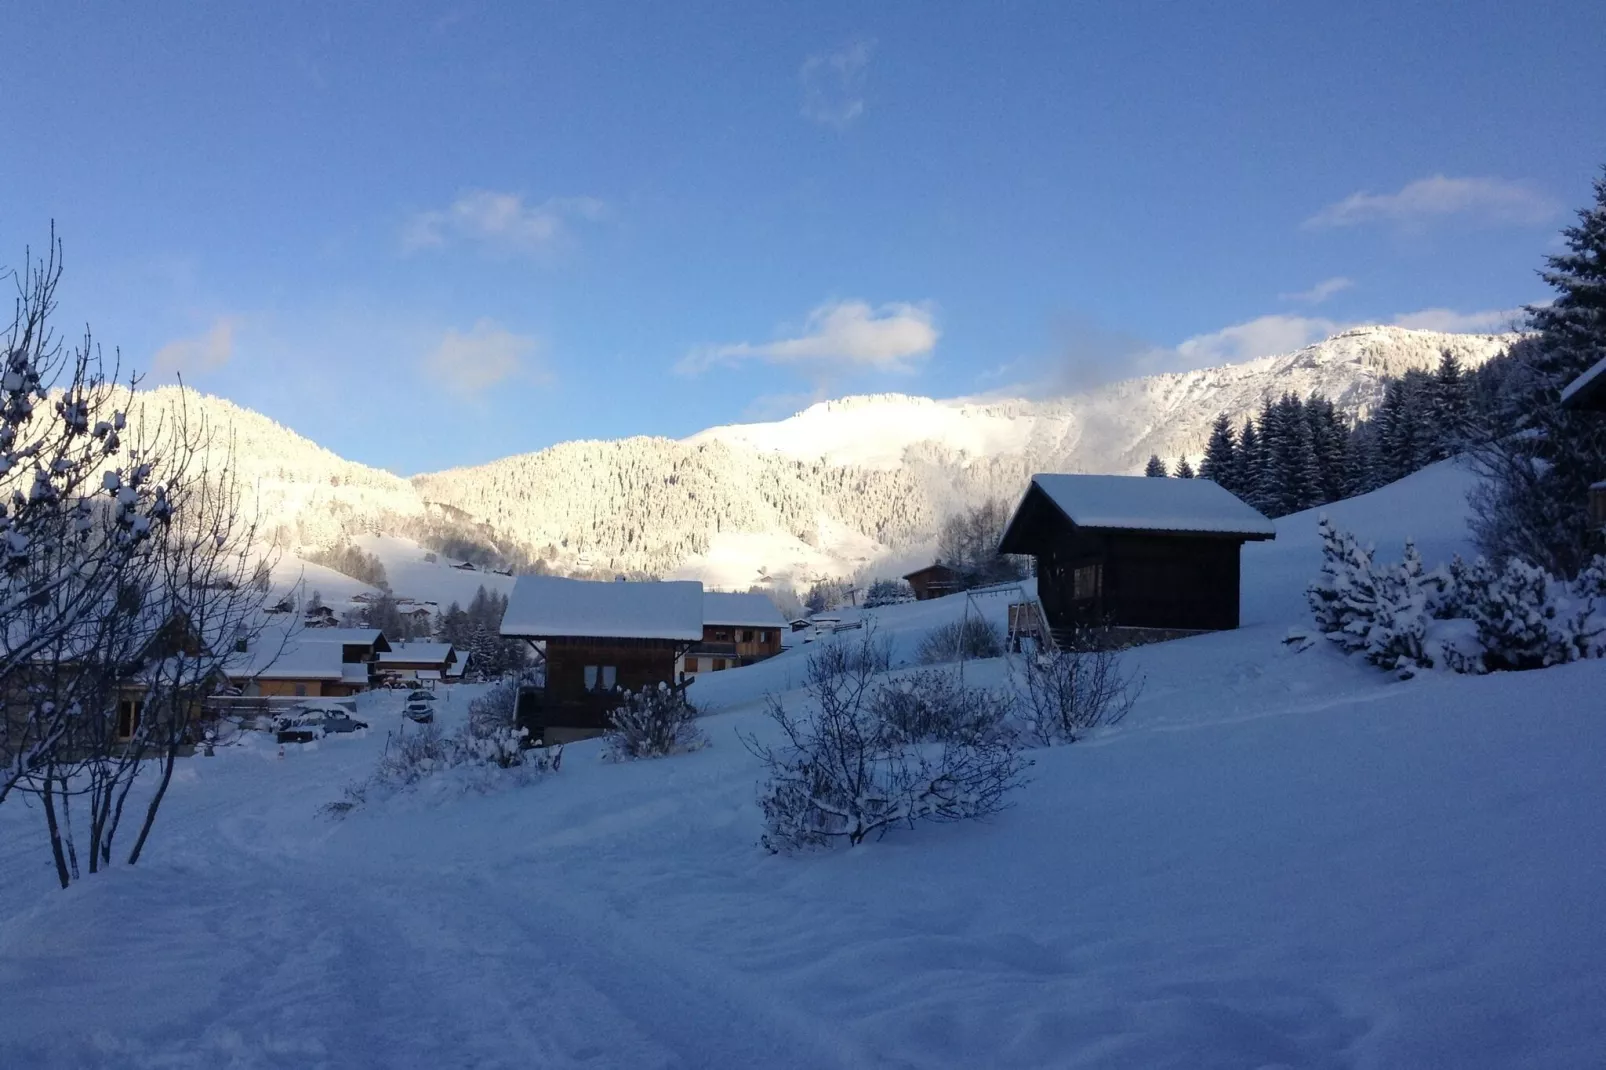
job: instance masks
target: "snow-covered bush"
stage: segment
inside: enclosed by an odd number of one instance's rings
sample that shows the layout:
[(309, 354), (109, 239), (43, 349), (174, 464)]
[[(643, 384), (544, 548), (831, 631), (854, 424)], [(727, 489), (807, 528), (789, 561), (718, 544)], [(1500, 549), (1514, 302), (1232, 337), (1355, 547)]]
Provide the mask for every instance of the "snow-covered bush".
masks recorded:
[(996, 627), (980, 617), (966, 616), (960, 620), (947, 623), (933, 629), (923, 638), (918, 651), (918, 660), (924, 664), (936, 664), (968, 659), (981, 659), (998, 657), (1003, 654), (1003, 640)]
[(954, 671), (924, 670), (878, 685), (871, 698), (872, 710), (890, 739), (909, 744), (946, 742), (975, 743), (1006, 739), (1010, 733), (1011, 705), (1007, 697), (982, 688), (966, 687)]
[(1595, 621), (1596, 595), (1606, 581), (1606, 566), (1587, 568), (1571, 586), (1517, 558), (1497, 567), (1480, 558), (1469, 563), (1458, 556), (1445, 568), (1427, 572), (1410, 541), (1398, 565), (1377, 566), (1370, 550), (1362, 549), (1352, 534), (1336, 530), (1324, 517), (1321, 522), (1324, 558), (1322, 573), (1306, 592), (1318, 630), (1348, 653), (1361, 653), (1369, 662), (1407, 677), (1424, 668), (1445, 667), (1460, 672), (1533, 669), (1598, 655), (1604, 625)]
[(620, 704), (608, 714), (610, 727), (605, 737), (604, 758), (619, 761), (661, 757), (700, 749), (707, 744), (707, 738), (696, 724), (697, 710), (687, 699), (684, 688), (661, 683), (655, 688), (647, 688), (638, 692), (622, 692)]
[(1060, 649), (1029, 652), (1011, 661), (1010, 670), (1025, 734), (1042, 745), (1075, 742), (1093, 729), (1118, 723), (1129, 713), (1141, 693), (1143, 681), (1125, 669), (1121, 653), (1103, 641), (1095, 631), (1084, 631)]
[(460, 763), (462, 759), (457, 741), (445, 735), (433, 724), (425, 724), (414, 731), (391, 737), (379, 759), (372, 780), (378, 787), (394, 790), (410, 787), (428, 777)]
[(1463, 671), (1518, 670), (1541, 668), (1590, 656), (1600, 629), (1591, 627), (1592, 597), (1574, 598), (1574, 591), (1538, 567), (1513, 558), (1498, 570), (1485, 566), (1465, 570), (1455, 596), (1458, 612), (1475, 623), (1482, 653), (1482, 666), (1467, 664)]
[(1448, 578), (1442, 571), (1426, 572), (1413, 543), (1407, 542), (1402, 560), (1396, 565), (1376, 565), (1371, 549), (1362, 547), (1353, 534), (1338, 529), (1325, 516), (1319, 519), (1324, 561), (1320, 576), (1306, 591), (1317, 629), (1347, 653), (1360, 653), (1370, 663), (1408, 677), (1421, 668), (1433, 668), (1434, 660), (1428, 649), (1429, 624), (1444, 599)]
[(1024, 783), (1025, 762), (1008, 737), (918, 745), (905, 741), (903, 732), (887, 724), (874, 700), (876, 671), (861, 658), (850, 658), (827, 647), (809, 660), (807, 689), (818, 710), (813, 716), (797, 717), (772, 695), (768, 712), (784, 736), (780, 746), (769, 746), (750, 736), (743, 741), (765, 765), (769, 777), (759, 792), (766, 830), (761, 843), (773, 853), (824, 846), (841, 839), (855, 845), (894, 826), (928, 820), (949, 821), (986, 816), (1006, 807), (1009, 793)]

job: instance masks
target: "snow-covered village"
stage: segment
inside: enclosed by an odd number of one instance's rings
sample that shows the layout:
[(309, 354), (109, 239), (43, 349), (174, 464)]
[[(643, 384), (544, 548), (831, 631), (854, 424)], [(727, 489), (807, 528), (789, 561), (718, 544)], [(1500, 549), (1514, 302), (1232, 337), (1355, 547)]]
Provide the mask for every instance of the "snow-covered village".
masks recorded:
[(1581, 1), (1470, 12), (1448, 3), (1213, 8), (925, 3), (122, 5), (99, 2), (13, 10), (0, 92), (10, 152), (0, 182), (0, 612), (0, 1067), (4, 1070), (1158, 1068), (1606, 1068), (1606, 63), (1606, 7)]

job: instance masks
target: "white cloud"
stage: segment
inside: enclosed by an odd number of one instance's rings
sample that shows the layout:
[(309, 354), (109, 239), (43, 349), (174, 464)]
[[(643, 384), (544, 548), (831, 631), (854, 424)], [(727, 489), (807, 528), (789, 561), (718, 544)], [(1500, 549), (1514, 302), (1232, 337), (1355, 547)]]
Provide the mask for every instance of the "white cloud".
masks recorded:
[(803, 95), (801, 113), (805, 119), (844, 130), (863, 114), (865, 107), (863, 92), (868, 67), (875, 43), (872, 39), (855, 38), (834, 51), (808, 56), (800, 70)]
[(1346, 277), (1332, 277), (1319, 282), (1307, 290), (1280, 294), (1279, 300), (1315, 305), (1319, 304), (1336, 294), (1354, 286), (1353, 280)]
[(1488, 310), (1469, 313), (1463, 313), (1447, 308), (1429, 308), (1414, 312), (1396, 315), (1391, 322), (1396, 326), (1449, 333), (1502, 333), (1508, 331), (1526, 315), (1523, 309)]
[(461, 396), (475, 397), (494, 385), (521, 374), (542, 379), (548, 378), (542, 369), (531, 367), (528, 362), (540, 349), (536, 338), (507, 331), (489, 319), (480, 319), (467, 334), (448, 329), (438, 345), (423, 358), (423, 372), (434, 382)]
[(203, 334), (169, 342), (157, 351), (152, 360), (152, 371), (157, 377), (208, 372), (223, 367), (232, 358), (234, 321), (228, 318), (220, 318)]
[(875, 309), (864, 301), (843, 301), (814, 308), (797, 336), (766, 343), (738, 343), (694, 351), (677, 363), (676, 371), (691, 375), (721, 364), (731, 365), (755, 359), (777, 364), (848, 364), (884, 371), (902, 372), (912, 370), (912, 362), (931, 353), (940, 335), (928, 306), (892, 302)]
[(1176, 347), (1176, 353), (1184, 369), (1201, 368), (1290, 352), (1325, 338), (1343, 329), (1346, 325), (1325, 318), (1278, 314), (1271, 314), (1213, 332), (1189, 338)]
[(1345, 227), (1377, 222), (1415, 228), (1451, 216), (1465, 217), (1481, 223), (1533, 224), (1548, 221), (1556, 215), (1560, 207), (1550, 198), (1521, 183), (1490, 177), (1454, 178), (1436, 175), (1409, 183), (1394, 194), (1357, 193), (1325, 207), (1304, 222), (1305, 229)]
[(420, 213), (409, 221), (403, 235), (403, 247), (409, 251), (443, 246), (454, 240), (479, 242), (513, 251), (530, 252), (550, 247), (568, 232), (571, 223), (576, 220), (596, 222), (607, 217), (607, 206), (599, 199), (588, 197), (551, 198), (538, 204), (528, 205), (520, 195), (486, 190), (472, 190), (461, 194), (448, 208)]

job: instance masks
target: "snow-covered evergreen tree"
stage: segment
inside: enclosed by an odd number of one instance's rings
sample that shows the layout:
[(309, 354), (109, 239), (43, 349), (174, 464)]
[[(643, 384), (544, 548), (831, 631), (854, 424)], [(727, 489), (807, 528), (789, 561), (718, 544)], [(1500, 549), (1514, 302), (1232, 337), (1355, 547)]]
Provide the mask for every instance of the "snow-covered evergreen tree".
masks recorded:
[(1175, 477), (1189, 479), (1195, 478), (1196, 474), (1189, 461), (1186, 456), (1181, 456), (1177, 462), (1174, 471)]
[(1156, 455), (1151, 455), (1146, 465), (1144, 475), (1150, 477), (1167, 477), (1169, 474), (1163, 461)]
[(1201, 465), (1199, 475), (1203, 478), (1211, 480), (1236, 494), (1240, 493), (1235, 453), (1236, 438), (1230, 417), (1224, 413), (1217, 417), (1213, 425)]
[(1529, 344), (1512, 349), (1515, 367), (1506, 375), (1489, 446), (1476, 455), (1484, 480), (1474, 493), (1474, 534), (1483, 552), (1495, 560), (1524, 559), (1563, 576), (1576, 575), (1601, 550), (1601, 533), (1587, 513), (1588, 487), (1606, 474), (1606, 416), (1567, 410), (1558, 405), (1561, 392), (1572, 380), (1606, 357), (1606, 172), (1594, 182), (1595, 203), (1579, 212), (1577, 224), (1562, 231), (1567, 251), (1550, 256), (1542, 276), (1558, 293), (1552, 304), (1529, 309), (1531, 324), (1538, 334)]

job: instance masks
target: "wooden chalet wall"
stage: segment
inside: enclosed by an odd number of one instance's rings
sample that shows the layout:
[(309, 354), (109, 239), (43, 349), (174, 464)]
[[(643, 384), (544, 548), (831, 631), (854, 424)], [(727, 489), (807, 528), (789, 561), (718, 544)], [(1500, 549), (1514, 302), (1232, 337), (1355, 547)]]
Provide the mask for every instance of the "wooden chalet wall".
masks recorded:
[(1037, 560), (1038, 594), (1050, 629), (1106, 624), (1121, 627), (1187, 630), (1228, 630), (1239, 626), (1240, 552), (1245, 536), (1139, 530), (1084, 530), (1071, 523), (1037, 486), (1032, 487), (1018, 511), (1005, 552), (1031, 554)]

